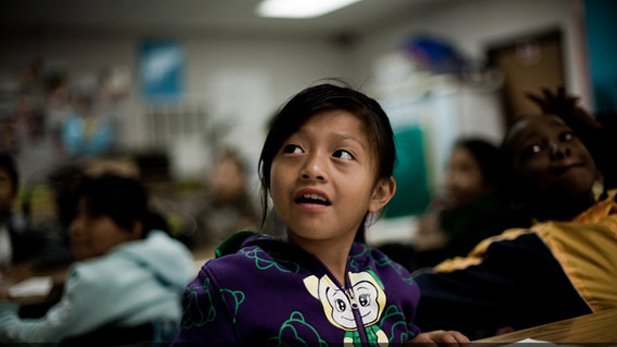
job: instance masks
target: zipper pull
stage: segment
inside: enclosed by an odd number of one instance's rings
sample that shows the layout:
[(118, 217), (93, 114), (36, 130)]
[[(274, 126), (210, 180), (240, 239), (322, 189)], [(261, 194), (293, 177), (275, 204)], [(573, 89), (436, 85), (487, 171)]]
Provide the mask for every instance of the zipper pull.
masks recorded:
[(351, 304), (351, 308), (355, 310), (359, 309), (359, 304), (355, 296), (352, 288), (348, 288), (344, 290)]

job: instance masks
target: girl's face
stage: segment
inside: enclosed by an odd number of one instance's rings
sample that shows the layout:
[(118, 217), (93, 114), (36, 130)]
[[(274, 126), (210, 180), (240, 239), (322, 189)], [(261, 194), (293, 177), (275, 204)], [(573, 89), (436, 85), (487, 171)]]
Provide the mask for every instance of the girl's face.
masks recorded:
[(513, 159), (513, 168), (515, 175), (524, 186), (529, 187), (530, 194), (537, 198), (559, 199), (563, 197), (576, 197), (589, 195), (597, 175), (596, 166), (589, 152), (580, 140), (574, 135), (572, 131), (559, 117), (550, 115), (533, 117), (519, 124), (512, 132), (509, 141)]
[(233, 159), (228, 157), (223, 159), (218, 163), (210, 177), (209, 182), (219, 202), (232, 202), (242, 197), (244, 190), (244, 184), (245, 178), (241, 168), (237, 162)]
[(447, 197), (449, 206), (455, 207), (466, 203), (488, 192), (491, 188), (485, 183), (481, 167), (476, 159), (466, 147), (458, 146), (453, 149), (451, 154), (446, 176), (445, 187), (447, 191)]
[(341, 110), (332, 110), (314, 115), (295, 133), (285, 140), (272, 162), (270, 194), (279, 215), (287, 227), (290, 241), (302, 247), (303, 244), (325, 241), (351, 243), (367, 212), (376, 212), (388, 202), (394, 193), (395, 184), (393, 179), (377, 179), (377, 165), (376, 150), (366, 134), (363, 122), (351, 113)]
[(93, 216), (89, 213), (86, 199), (81, 198), (78, 204), (76, 217), (72, 222), (69, 227), (70, 244), (72, 253), (77, 260), (83, 260), (104, 255), (112, 248), (127, 241), (138, 239), (140, 235), (135, 231), (124, 229), (120, 227), (108, 216)]

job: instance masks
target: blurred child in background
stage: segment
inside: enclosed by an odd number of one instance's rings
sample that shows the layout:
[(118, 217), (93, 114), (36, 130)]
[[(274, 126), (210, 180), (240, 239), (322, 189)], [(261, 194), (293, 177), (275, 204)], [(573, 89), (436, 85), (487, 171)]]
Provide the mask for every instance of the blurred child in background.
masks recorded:
[(447, 258), (466, 255), (476, 244), (485, 238), (496, 234), (513, 225), (514, 219), (505, 203), (494, 193), (499, 172), (499, 157), (497, 148), (485, 140), (477, 138), (462, 138), (455, 143), (451, 151), (443, 185), (443, 192), (434, 198), (427, 210), (419, 219), (418, 229), (410, 245), (390, 244), (380, 246), (379, 248), (411, 271), (436, 265)]
[(192, 246), (213, 246), (217, 245), (232, 234), (242, 229), (256, 229), (259, 224), (259, 219), (253, 196), (249, 192), (247, 172), (244, 162), (238, 153), (228, 150), (221, 155), (207, 179), (205, 190), (199, 197), (191, 202), (193, 212), (191, 214), (195, 219), (196, 230), (189, 237)]
[(45, 244), (44, 235), (35, 232), (30, 229), (27, 220), (13, 211), (13, 207), (18, 195), (20, 183), (15, 161), (12, 156), (6, 153), (0, 153), (0, 267), (3, 271), (0, 275), (0, 280), (5, 284), (23, 279), (30, 276), (31, 267), (33, 263), (39, 255)]
[[(194, 274), (191, 253), (180, 243), (170, 238), (164, 231), (151, 229), (146, 190), (137, 180), (110, 175), (105, 175), (95, 178), (84, 178), (76, 193), (77, 201), (76, 213), (69, 227), (70, 246), (76, 261), (69, 269), (66, 283), (59, 303), (53, 306), (44, 317), (36, 319), (20, 319), (17, 314), (18, 305), (7, 301), (0, 303), (0, 342), (57, 342), (78, 339), (82, 345), (103, 345), (121, 343), (132, 327), (147, 327), (145, 336), (138, 336), (145, 341), (166, 342), (174, 335), (181, 315), (180, 298), (183, 288)], [(10, 299), (2, 292), (3, 300)]]
[[(451, 152), (444, 185), (445, 193), (434, 201), (435, 207), (422, 217), (420, 223), (416, 241), (421, 244), (421, 239), (433, 233), (442, 235), (443, 243), (436, 245), (432, 248), (440, 250), (434, 255), (437, 262), (452, 256), (464, 255), (472, 249), (478, 242), (503, 230), (507, 225), (507, 208), (494, 194), (498, 171), (498, 149), (488, 142), (480, 139), (461, 139), (455, 143)], [(428, 262), (425, 266), (437, 264)], [(430, 246), (423, 249), (430, 250)]]

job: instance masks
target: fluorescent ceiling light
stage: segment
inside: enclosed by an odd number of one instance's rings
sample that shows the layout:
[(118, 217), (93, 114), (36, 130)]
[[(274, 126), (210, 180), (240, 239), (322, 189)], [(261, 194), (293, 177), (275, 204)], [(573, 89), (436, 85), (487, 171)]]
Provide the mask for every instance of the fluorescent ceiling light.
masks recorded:
[(296, 18), (306, 18), (317, 17), (322, 15), (352, 4), (362, 0), (264, 0), (259, 5), (256, 12), (263, 17)]

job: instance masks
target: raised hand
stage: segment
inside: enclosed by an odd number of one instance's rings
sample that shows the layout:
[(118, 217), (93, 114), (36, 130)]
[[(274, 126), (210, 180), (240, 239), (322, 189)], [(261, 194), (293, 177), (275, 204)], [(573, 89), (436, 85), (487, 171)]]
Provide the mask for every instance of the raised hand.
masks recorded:
[(564, 86), (559, 86), (555, 92), (547, 88), (542, 88), (541, 94), (528, 91), (525, 92), (526, 97), (540, 108), (543, 113), (548, 114), (554, 114), (560, 117), (570, 126), (576, 131), (583, 131), (600, 128), (601, 124), (578, 104), (579, 97), (567, 94)]

